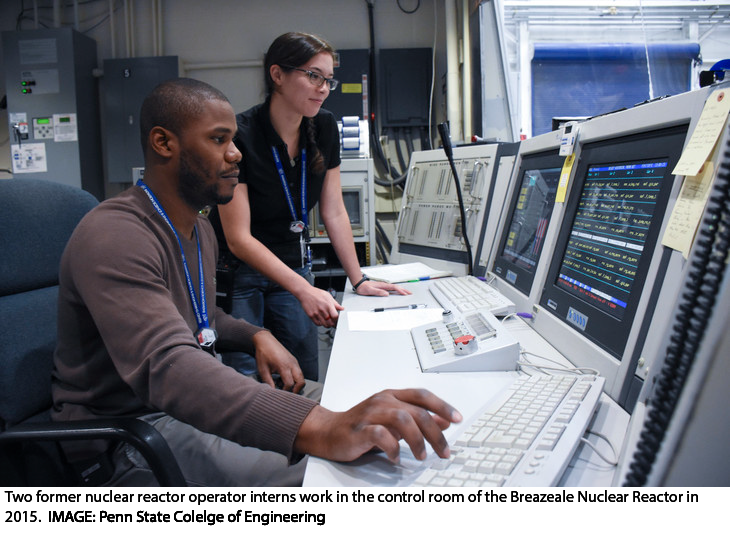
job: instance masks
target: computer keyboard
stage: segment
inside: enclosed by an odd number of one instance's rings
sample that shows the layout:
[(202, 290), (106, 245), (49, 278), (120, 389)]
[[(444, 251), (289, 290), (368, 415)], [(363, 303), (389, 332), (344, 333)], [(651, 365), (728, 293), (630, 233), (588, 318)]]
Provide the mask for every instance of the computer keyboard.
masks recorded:
[(485, 308), (496, 316), (504, 316), (515, 312), (516, 308), (515, 304), (497, 290), (475, 276), (467, 275), (468, 276), (452, 277), (433, 280), (429, 286), (430, 292), (443, 308), (464, 314)]
[(493, 399), (475, 419), (457, 431), (450, 441), (451, 455), (447, 460), (433, 457), (431, 463), (410, 484), (414, 486), (474, 486), (481, 487), (504, 486), (553, 486), (558, 483), (573, 456), (595, 412), (605, 381), (603, 377), (590, 375), (535, 375), (520, 378), (501, 394)]

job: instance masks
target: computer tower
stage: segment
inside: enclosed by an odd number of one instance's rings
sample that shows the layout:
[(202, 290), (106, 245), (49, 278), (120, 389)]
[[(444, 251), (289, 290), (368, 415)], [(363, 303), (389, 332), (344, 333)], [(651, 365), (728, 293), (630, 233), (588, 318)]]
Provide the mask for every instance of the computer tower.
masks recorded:
[(429, 125), (429, 112), (430, 92), (432, 72), (432, 48), (406, 48), (404, 49), (382, 49), (379, 53), (380, 101), (379, 106), (381, 127), (401, 127), (424, 126)]

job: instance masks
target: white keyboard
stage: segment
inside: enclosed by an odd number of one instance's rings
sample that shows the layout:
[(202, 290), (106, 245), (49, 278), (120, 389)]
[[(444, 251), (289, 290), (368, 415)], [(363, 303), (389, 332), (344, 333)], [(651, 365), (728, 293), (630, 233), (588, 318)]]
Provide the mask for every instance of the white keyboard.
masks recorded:
[(550, 375), (536, 375), (519, 378), (504, 392), (492, 400), (474, 420), (457, 431), (450, 442), (451, 454), (447, 460), (433, 457), (430, 465), (410, 484), (414, 486), (476, 486), (481, 487), (504, 486), (553, 486), (557, 484), (573, 456), (593, 416), (606, 379), (596, 376)]
[(496, 316), (504, 316), (515, 312), (516, 308), (515, 304), (494, 288), (476, 277), (468, 275), (466, 276), (443, 278), (432, 281), (429, 286), (430, 292), (443, 308), (463, 314), (469, 313), (481, 309), (487, 309)]

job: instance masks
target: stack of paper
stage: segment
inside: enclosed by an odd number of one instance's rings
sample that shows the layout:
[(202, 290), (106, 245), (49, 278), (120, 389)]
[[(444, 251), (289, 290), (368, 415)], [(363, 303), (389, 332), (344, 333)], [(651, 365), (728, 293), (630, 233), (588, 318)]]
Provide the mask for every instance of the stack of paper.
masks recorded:
[(394, 283), (412, 282), (437, 278), (451, 276), (453, 272), (446, 270), (437, 270), (419, 262), (414, 263), (398, 264), (389, 264), (373, 266), (362, 268), (364, 273), (372, 280)]

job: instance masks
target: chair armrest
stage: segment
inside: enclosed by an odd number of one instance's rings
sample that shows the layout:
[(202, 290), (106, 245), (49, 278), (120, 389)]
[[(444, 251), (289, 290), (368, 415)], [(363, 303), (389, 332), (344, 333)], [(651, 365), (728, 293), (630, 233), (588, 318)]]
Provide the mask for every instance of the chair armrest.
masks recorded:
[(0, 433), (0, 445), (25, 442), (83, 440), (96, 439), (106, 439), (129, 443), (143, 455), (161, 486), (171, 487), (176, 486), (188, 486), (174, 456), (163, 436), (152, 426), (138, 418), (113, 418), (107, 419), (55, 422), (26, 423), (13, 426)]

